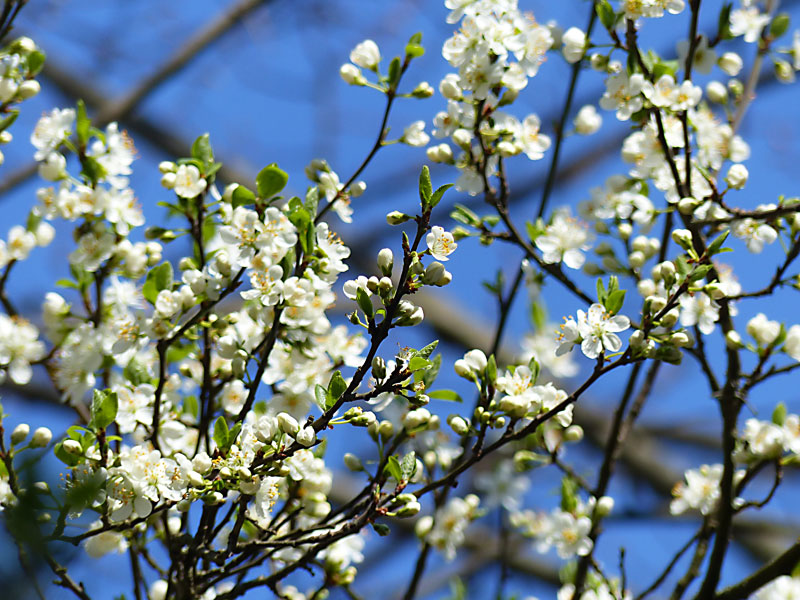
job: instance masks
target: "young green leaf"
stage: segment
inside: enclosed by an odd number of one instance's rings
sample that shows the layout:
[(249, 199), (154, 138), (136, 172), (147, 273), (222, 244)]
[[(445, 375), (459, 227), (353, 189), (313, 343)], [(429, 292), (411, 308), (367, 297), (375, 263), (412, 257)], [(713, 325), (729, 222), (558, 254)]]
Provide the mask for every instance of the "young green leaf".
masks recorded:
[(101, 391), (99, 390), (94, 390), (91, 408), (91, 424), (94, 429), (104, 429), (114, 422), (118, 409), (118, 401), (117, 394), (108, 390)]
[(339, 371), (333, 372), (333, 374), (329, 383), (328, 390), (330, 397), (333, 401), (338, 401), (347, 388), (347, 384)]
[(213, 440), (219, 448), (224, 449), (228, 447), (229, 431), (227, 422), (224, 416), (219, 416), (215, 422), (214, 427)]
[(142, 291), (143, 296), (152, 304), (155, 304), (158, 293), (162, 290), (171, 288), (173, 280), (173, 271), (171, 263), (165, 262), (150, 270), (147, 275)]
[(258, 196), (263, 199), (267, 199), (274, 196), (284, 189), (288, 181), (288, 174), (282, 170), (274, 163), (272, 163), (261, 170), (256, 177), (257, 191)]
[(426, 164), (422, 168), (419, 178), (419, 196), (421, 201), (422, 209), (425, 210), (428, 208), (432, 195), (432, 186), (429, 169)]

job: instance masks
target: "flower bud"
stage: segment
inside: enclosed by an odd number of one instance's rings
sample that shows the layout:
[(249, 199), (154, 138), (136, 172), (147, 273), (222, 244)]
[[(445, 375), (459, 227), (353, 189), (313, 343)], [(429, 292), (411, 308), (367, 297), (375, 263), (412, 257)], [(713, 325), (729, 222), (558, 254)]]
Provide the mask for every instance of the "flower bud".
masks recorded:
[(632, 233), (632, 228), (631, 224), (627, 223), (621, 223), (618, 227), (618, 231), (620, 235), (621, 239), (625, 240), (629, 239), (629, 238)]
[(435, 284), (444, 277), (445, 269), (444, 265), (437, 261), (433, 261), (426, 269), (422, 278), (423, 283), (427, 285), (433, 285)]
[(396, 517), (409, 517), (414, 516), (419, 513), (421, 509), (421, 504), (417, 501), (413, 501), (404, 505), (403, 507), (396, 511)]
[(66, 439), (62, 444), (62, 448), (68, 453), (78, 455), (82, 453), (82, 448), (81, 444), (77, 441), (72, 439)]
[(469, 432), (469, 426), (465, 419), (457, 415), (451, 415), (446, 421), (457, 435), (462, 436)]
[(176, 179), (176, 174), (171, 172), (163, 174), (161, 180), (161, 184), (164, 188), (168, 189), (172, 189), (175, 187)]
[(685, 197), (680, 199), (678, 203), (678, 211), (681, 213), (679, 214), (688, 215), (692, 214), (697, 207), (698, 203), (696, 199), (691, 197)]
[(726, 104), (728, 100), (728, 95), (727, 88), (721, 83), (717, 81), (711, 81), (706, 86), (706, 94), (710, 101), (720, 104)]
[(564, 434), (564, 440), (567, 442), (578, 442), (582, 440), (584, 436), (584, 432), (581, 426), (577, 425), (572, 425), (565, 429)]
[(656, 285), (652, 279), (642, 279), (637, 285), (637, 290), (642, 297), (645, 297), (655, 295), (656, 291)]
[(657, 313), (663, 310), (666, 306), (666, 299), (659, 296), (648, 296), (644, 301), (650, 305), (650, 311), (653, 313)]
[(393, 254), (391, 248), (382, 248), (378, 254), (377, 261), (378, 266), (383, 274), (387, 276), (391, 276), (393, 267)]
[(680, 347), (690, 347), (693, 345), (693, 341), (691, 337), (688, 333), (684, 332), (674, 332), (670, 337), (670, 342), (674, 345)]
[(207, 453), (201, 450), (192, 460), (192, 466), (194, 470), (201, 474), (209, 472), (213, 464), (211, 459)]
[(294, 436), (299, 430), (299, 425), (296, 419), (291, 415), (285, 412), (280, 412), (277, 416), (278, 425), (280, 430), (284, 433)]
[(677, 322), (679, 318), (680, 313), (679, 309), (675, 308), (670, 310), (661, 318), (660, 323), (662, 327), (666, 327), (668, 328), (674, 326)]
[(453, 132), (452, 137), (453, 142), (463, 149), (468, 150), (471, 148), (472, 134), (468, 129), (459, 128)]
[(731, 189), (742, 189), (746, 184), (749, 174), (747, 168), (741, 164), (734, 164), (729, 169), (725, 179)]
[(431, 418), (431, 414), (426, 408), (418, 408), (408, 412), (405, 416), (403, 420), (404, 427), (408, 430), (413, 430), (427, 425)]
[(26, 80), (20, 84), (17, 90), (17, 97), (23, 100), (28, 99), (32, 97), (37, 95), (40, 91), (41, 87), (38, 81), (34, 80)]
[(744, 347), (741, 337), (735, 330), (730, 330), (725, 337), (726, 341), (726, 345), (728, 349), (735, 350)]
[(29, 425), (25, 423), (21, 423), (16, 426), (12, 432), (11, 437), (11, 444), (15, 445), (20, 443), (26, 439), (29, 433), (30, 429)]
[(447, 74), (441, 81), (439, 85), (439, 91), (447, 100), (459, 100), (463, 94), (458, 83), (458, 76), (455, 74)]
[(423, 539), (429, 534), (433, 527), (434, 523), (433, 516), (427, 515), (420, 518), (415, 525), (414, 531), (418, 538)]
[(158, 169), (161, 174), (172, 173), (176, 171), (177, 167), (176, 163), (169, 161), (163, 161), (158, 164)]
[(378, 356), (375, 356), (372, 361), (371, 368), (372, 366), (372, 373), (373, 377), (378, 380), (382, 380), (386, 377), (387, 373), (386, 363), (385, 363), (384, 359)]
[[(674, 242), (683, 248), (687, 250), (692, 247), (692, 236), (690, 231), (686, 229), (677, 229), (672, 232), (671, 236)], [(662, 270), (662, 276), (664, 276), (663, 273), (663, 267)]]
[(735, 77), (741, 71), (743, 64), (742, 58), (737, 53), (731, 52), (724, 52), (717, 62), (719, 66), (728, 76)]
[(306, 447), (312, 446), (316, 441), (316, 432), (312, 426), (306, 426), (300, 430), (297, 434), (295, 438), (298, 443)]
[(411, 219), (412, 217), (399, 211), (393, 211), (388, 213), (386, 217), (387, 223), (390, 225), (398, 225), (403, 223)]
[(389, 439), (393, 435), (394, 431), (394, 426), (391, 421), (385, 420), (381, 421), (378, 427), (378, 432), (381, 438), (385, 441)]
[(596, 132), (602, 125), (602, 117), (593, 105), (584, 105), (579, 111), (574, 119), (574, 123), (576, 132), (582, 135), (590, 135)]
[(46, 427), (38, 427), (34, 432), (30, 442), (30, 448), (39, 448), (47, 446), (50, 442), (52, 438), (52, 433), (50, 429)]
[(595, 514), (599, 517), (604, 517), (608, 515), (612, 512), (614, 505), (614, 499), (609, 496), (601, 496), (597, 501), (596, 505)]
[(365, 85), (366, 81), (359, 68), (352, 64), (346, 63), (341, 66), (340, 71), (340, 76), (347, 84), (352, 85), (361, 86)]
[(412, 96), (416, 98), (427, 98), (431, 97), (434, 93), (432, 86), (426, 81), (422, 81), (417, 85), (411, 93)]
[(355, 455), (351, 453), (345, 453), (343, 459), (346, 467), (350, 470), (355, 472), (359, 472), (364, 470), (363, 464), (359, 458)]
[(638, 268), (642, 266), (646, 261), (646, 257), (643, 252), (635, 251), (629, 255), (629, 263), (632, 268)]

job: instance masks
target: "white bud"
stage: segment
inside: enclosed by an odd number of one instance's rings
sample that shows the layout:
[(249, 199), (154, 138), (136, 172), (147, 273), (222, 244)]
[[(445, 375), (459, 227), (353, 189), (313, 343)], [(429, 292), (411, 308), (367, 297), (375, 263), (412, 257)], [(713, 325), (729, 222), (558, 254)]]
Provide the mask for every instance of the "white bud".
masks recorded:
[(316, 441), (316, 434), (312, 426), (306, 426), (300, 430), (297, 434), (295, 438), (298, 443), (306, 447), (312, 446)]
[(646, 257), (643, 252), (635, 251), (629, 255), (629, 263), (632, 268), (638, 268), (642, 266), (646, 261)]
[(62, 447), (67, 453), (74, 454), (78, 455), (82, 453), (82, 448), (81, 444), (77, 441), (72, 439), (68, 439), (63, 442)]
[(359, 472), (364, 469), (363, 465), (360, 459), (355, 455), (351, 453), (345, 453), (343, 459), (345, 464), (348, 469), (355, 472)]
[(747, 168), (741, 164), (735, 164), (730, 167), (726, 176), (725, 180), (732, 189), (742, 189), (746, 184), (749, 174)]
[[(685, 249), (691, 248), (692, 244), (692, 235), (690, 231), (686, 229), (677, 229), (673, 230), (671, 235), (674, 242)], [(662, 278), (664, 275), (662, 266), (662, 268)]]
[(278, 425), (280, 430), (284, 433), (294, 436), (299, 431), (299, 425), (296, 419), (291, 415), (285, 412), (280, 412), (277, 416)]
[(38, 81), (34, 80), (27, 80), (22, 82), (19, 86), (17, 90), (17, 97), (23, 100), (28, 99), (37, 95), (40, 91), (41, 87)]
[(564, 440), (568, 442), (578, 442), (582, 440), (584, 436), (584, 432), (581, 426), (577, 425), (572, 425), (565, 429), (564, 434)]
[(742, 58), (737, 54), (733, 52), (724, 52), (718, 61), (718, 64), (723, 71), (730, 76), (735, 77), (741, 71), (743, 64)]
[(377, 261), (378, 266), (383, 274), (387, 276), (391, 275), (393, 267), (393, 254), (391, 248), (382, 248), (378, 254)]
[(176, 179), (176, 174), (171, 172), (163, 173), (161, 180), (161, 184), (164, 188), (168, 189), (172, 189), (175, 187)]
[(684, 197), (679, 200), (678, 205), (678, 210), (682, 215), (688, 215), (693, 213), (698, 204), (696, 199), (691, 197)]
[(596, 132), (602, 125), (602, 116), (599, 114), (594, 105), (585, 105), (578, 112), (574, 120), (574, 125), (577, 133), (584, 135), (590, 135)]
[(52, 438), (52, 433), (50, 429), (46, 427), (40, 427), (35, 430), (29, 445), (33, 448), (38, 448), (47, 446), (50, 442)]
[(459, 100), (462, 95), (462, 91), (458, 83), (459, 80), (457, 74), (447, 74), (441, 81), (439, 85), (439, 90), (442, 95), (449, 100)]
[(706, 86), (706, 94), (710, 101), (720, 104), (726, 104), (728, 100), (728, 92), (726, 87), (721, 83), (717, 81), (711, 81)]
[(733, 349), (733, 350), (744, 347), (739, 333), (734, 330), (730, 330), (726, 335), (726, 345), (729, 349)]
[(177, 166), (174, 162), (170, 161), (161, 161), (158, 166), (159, 172), (163, 174), (175, 172), (177, 170)]
[(25, 423), (21, 423), (14, 428), (11, 435), (11, 444), (14, 445), (18, 444), (25, 440), (29, 433), (30, 429), (29, 425)]
[(602, 496), (597, 500), (596, 507), (596, 514), (600, 517), (604, 517), (608, 515), (612, 512), (614, 505), (614, 499), (609, 496)]
[(450, 426), (456, 434), (462, 436), (469, 432), (469, 426), (466, 421), (466, 420), (459, 416), (453, 414), (447, 421)]
[(406, 415), (403, 420), (404, 427), (408, 430), (413, 430), (428, 424), (431, 419), (431, 414), (426, 408), (420, 408), (409, 411)]
[(365, 85), (366, 81), (359, 68), (352, 64), (346, 63), (341, 66), (340, 71), (340, 75), (343, 80), (350, 85), (362, 86)]
[(207, 453), (201, 450), (192, 460), (192, 466), (194, 470), (201, 474), (207, 473), (211, 468), (213, 464), (211, 459)]
[(453, 132), (452, 137), (453, 142), (463, 149), (467, 150), (471, 148), (472, 134), (468, 129), (459, 128)]

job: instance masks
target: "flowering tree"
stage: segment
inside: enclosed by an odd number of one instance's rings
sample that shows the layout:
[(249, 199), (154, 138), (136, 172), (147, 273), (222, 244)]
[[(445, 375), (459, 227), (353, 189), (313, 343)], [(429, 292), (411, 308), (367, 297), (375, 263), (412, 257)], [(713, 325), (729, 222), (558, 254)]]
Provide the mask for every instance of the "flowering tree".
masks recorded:
[[(800, 455), (800, 418), (778, 403), (770, 421), (743, 417), (743, 408), (764, 383), (800, 366), (800, 325), (786, 325), (759, 313), (737, 329), (737, 305), (777, 295), (799, 281), (790, 269), (800, 250), (800, 202), (795, 198), (747, 209), (738, 206), (747, 182), (749, 145), (736, 133), (768, 56), (779, 79), (790, 83), (800, 66), (800, 30), (789, 49), (780, 45), (790, 21), (771, 2), (721, 6), (718, 30), (699, 32), (700, 0), (593, 0), (586, 31), (541, 24), (510, 0), (446, 0), (447, 22), (459, 27), (441, 51), (453, 70), (438, 86), (446, 105), (433, 119), (435, 146), (419, 120), (391, 140), (387, 123), (396, 100), (435, 96), (429, 83), (405, 86), (406, 74), (423, 51), (421, 34), (413, 35), (398, 56), (387, 61), (371, 39), (357, 45), (339, 73), (347, 84), (373, 89), (386, 100), (376, 141), (357, 170), (343, 181), (324, 159), (309, 163), (304, 197), (288, 196), (289, 175), (274, 163), (263, 168), (252, 182), (217, 184), (220, 167), (207, 134), (196, 138), (190, 156), (161, 164), (162, 206), (179, 226), (147, 226), (128, 181), (135, 156), (132, 140), (114, 123), (95, 128), (83, 103), (43, 114), (30, 137), (42, 183), (26, 223), (12, 225), (0, 251), (0, 376), (18, 386), (29, 385), (38, 364), (77, 420), (55, 436), (44, 422), (0, 432), (0, 506), (26, 569), (33, 559), (45, 562), (61, 586), (83, 600), (91, 596), (58, 560), (63, 546), (80, 545), (94, 559), (110, 553), (129, 553), (133, 589), (113, 591), (119, 597), (234, 599), (260, 589), (289, 600), (352, 597), (369, 529), (382, 536), (411, 522), (421, 547), (402, 598), (415, 598), (432, 551), (454, 559), (472, 523), (499, 506), (503, 524), (563, 559), (559, 600), (643, 598), (655, 593), (706, 599), (788, 598), (800, 593), (800, 542), (726, 588), (719, 584), (736, 520), (779, 494), (784, 469)], [(615, 500), (607, 494), (616, 464), (662, 367), (685, 359), (696, 364), (719, 408), (720, 460), (690, 468), (674, 487), (671, 514), (698, 513), (696, 532), (642, 589), (628, 589), (624, 558), (617, 567), (602, 564), (593, 554)], [(472, 238), (487, 246), (510, 243), (522, 256), (512, 285), (490, 284), (501, 309), (491, 348), (470, 350), (452, 365), (444, 365), (436, 342), (395, 351), (389, 342), (425, 320), (415, 292), (450, 284), (447, 262)], [(360, 178), (379, 149), (397, 142), (426, 149), (427, 161), (451, 165), (455, 190), (485, 199), (487, 215), (458, 203), (448, 219), (439, 205), (452, 184), (434, 186), (427, 166), (420, 171), (418, 210), (387, 212), (397, 233), (377, 255), (372, 275), (348, 275), (350, 250), (332, 230), (328, 217), (351, 223), (366, 185)], [(574, 134), (591, 135), (602, 126), (601, 112), (591, 103), (574, 112), (571, 99), (579, 76), (586, 67), (607, 75), (599, 107), (632, 126), (620, 150), (630, 170), (607, 179), (578, 210), (549, 204), (560, 148), (574, 113)], [(73, 223), (75, 246), (67, 258), (71, 275), (45, 296), (38, 327), (18, 311), (13, 284), (30, 253), (54, 239), (53, 220)], [(573, 422), (573, 409), (594, 385), (613, 371), (628, 375), (607, 432), (598, 472), (586, 479), (571, 466), (567, 446), (581, 441), (584, 430)], [(37, 94), (45, 55), (30, 38), (6, 41), (2, 53), (0, 142), (7, 143), (21, 102)], [(553, 137), (543, 134), (537, 115), (515, 115), (513, 105), (549, 56), (572, 64), (569, 94)], [(508, 171), (549, 156), (552, 165), (537, 214), (511, 214)], [(536, 329), (519, 361), (497, 364), (510, 306), (524, 285)], [(745, 290), (734, 277), (737, 256), (780, 240), (786, 252), (761, 287)], [(675, 59), (658, 55), (644, 44), (650, 21), (688, 12), (689, 29)], [(524, 492), (543, 467), (561, 473), (560, 506), (543, 513)], [(544, 285), (561, 287), (582, 306), (557, 329), (546, 322)], [(332, 497), (332, 467), (342, 463), (359, 478), (360, 488), (348, 497)], [(60, 483), (32, 480), (32, 465), (51, 450), (64, 467)], [(737, 36), (757, 47), (746, 84), (736, 79), (745, 61), (728, 47)], [(443, 367), (468, 381), (469, 397), (436, 383)], [(0, 20), (0, 37), (6, 36), (22, 3), (6, 0)], [(327, 316), (338, 296), (350, 323), (334, 325)], [(730, 233), (747, 245), (722, 262)], [(694, 72), (713, 73), (715, 78), (702, 89), (692, 80)], [(493, 471), (472, 476), (473, 465), (492, 461)], [(759, 496), (751, 484), (767, 477), (768, 492)], [(180, 247), (190, 252), (174, 261), (162, 255)], [(343, 453), (326, 447), (338, 436)], [(589, 373), (577, 381), (581, 361)]]

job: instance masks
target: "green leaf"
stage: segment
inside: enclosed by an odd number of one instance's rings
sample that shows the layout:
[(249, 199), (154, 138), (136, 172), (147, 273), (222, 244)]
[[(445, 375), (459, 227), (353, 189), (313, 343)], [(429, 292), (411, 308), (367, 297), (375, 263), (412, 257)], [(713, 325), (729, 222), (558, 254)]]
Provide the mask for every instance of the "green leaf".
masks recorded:
[(425, 370), (423, 376), (422, 381), (427, 389), (433, 384), (440, 370), (442, 362), (442, 357), (441, 352), (433, 358), (431, 366)]
[(204, 167), (208, 166), (214, 163), (214, 158), (213, 151), (211, 147), (208, 133), (204, 133), (196, 139), (192, 145), (191, 152), (191, 156), (203, 163)]
[(427, 209), (432, 195), (432, 186), (429, 169), (426, 164), (422, 168), (419, 178), (419, 195), (423, 211)]
[(224, 416), (219, 416), (215, 422), (214, 427), (213, 439), (219, 448), (224, 449), (228, 447), (229, 431), (227, 422)]
[(104, 167), (94, 158), (90, 156), (85, 156), (81, 158), (81, 166), (82, 164), (81, 175), (92, 183), (96, 183), (105, 177), (107, 173)]
[(359, 307), (365, 314), (368, 318), (372, 318), (374, 314), (374, 308), (371, 300), (367, 293), (364, 289), (359, 287), (356, 291), (356, 297), (357, 303)]
[(413, 353), (413, 356), (419, 356), (423, 358), (429, 358), (438, 345), (439, 341), (435, 340), (420, 350)]
[(255, 194), (248, 188), (240, 184), (235, 189), (231, 197), (231, 203), (234, 208), (245, 205), (252, 204), (255, 202)]
[(173, 280), (173, 271), (171, 263), (165, 262), (150, 270), (147, 275), (142, 291), (143, 295), (151, 304), (155, 304), (155, 302), (159, 292), (165, 289), (171, 289)]
[(480, 227), (481, 220), (477, 214), (467, 207), (460, 204), (455, 204), (453, 210), (450, 215), (452, 219), (463, 224), (476, 227)]
[(408, 367), (411, 372), (429, 368), (433, 363), (429, 360), (420, 356), (415, 356), (410, 359)]
[(684, 276), (688, 275), (691, 272), (692, 268), (691, 266), (683, 255), (679, 255), (676, 259), (675, 264), (677, 272), (681, 275)]
[(85, 104), (80, 98), (77, 103), (76, 133), (80, 147), (85, 147), (86, 144), (89, 138), (89, 132), (91, 123), (87, 115)]
[(786, 13), (780, 13), (775, 16), (770, 25), (770, 36), (774, 39), (781, 37), (788, 29), (790, 25), (790, 16)]
[(11, 125), (15, 122), (19, 115), (19, 109), (11, 109), (5, 117), (0, 120), (0, 131), (4, 131)]
[(535, 384), (539, 376), (540, 372), (540, 365), (535, 356), (530, 359), (528, 366), (531, 373), (531, 384)]
[(305, 254), (308, 254), (313, 248), (313, 244), (310, 249), (307, 234), (312, 222), (311, 217), (306, 209), (300, 205), (291, 210), (288, 216), (289, 220), (294, 224), (298, 232), (298, 236)]
[(384, 537), (390, 535), (391, 530), (389, 526), (385, 524), (379, 523), (372, 523), (372, 527), (379, 536)]
[(598, 278), (596, 285), (598, 302), (604, 305), (606, 297), (606, 290), (602, 278)]
[(39, 73), (43, 66), (46, 58), (44, 53), (38, 50), (32, 52), (28, 55), (27, 62), (29, 74), (34, 76)]
[(533, 323), (538, 331), (540, 331), (545, 327), (547, 319), (546, 312), (544, 308), (541, 304), (537, 302), (533, 302), (531, 305), (531, 318)]
[(125, 367), (123, 371), (123, 376), (132, 384), (136, 386), (149, 381), (150, 379), (146, 366), (139, 360), (132, 358)]
[(428, 393), (428, 396), (433, 399), (462, 403), (463, 401), (459, 394), (452, 390), (446, 389), (438, 390)]
[(607, 311), (612, 315), (616, 314), (623, 306), (626, 291), (617, 289), (609, 294), (604, 304)]
[(333, 372), (333, 374), (329, 383), (328, 390), (330, 397), (333, 401), (338, 401), (347, 388), (347, 384), (339, 371)]
[(328, 392), (321, 384), (317, 384), (315, 388), (315, 399), (317, 404), (323, 412), (329, 408), (328, 404)]
[(493, 354), (489, 357), (485, 371), (486, 376), (489, 382), (494, 383), (497, 378), (497, 368), (495, 356)]
[(606, 29), (611, 30), (614, 26), (616, 19), (615, 13), (608, 0), (600, 0), (595, 6), (597, 14), (601, 22)]
[(784, 425), (787, 414), (787, 409), (785, 404), (782, 402), (775, 406), (775, 408), (772, 414), (772, 422), (776, 425), (780, 427)]
[(403, 478), (402, 473), (402, 469), (399, 461), (396, 456), (392, 455), (388, 457), (388, 459), (384, 471), (392, 477), (399, 483)]
[(430, 199), (429, 203), (429, 207), (432, 208), (436, 206), (439, 203), (445, 192), (453, 186), (453, 184), (445, 184), (436, 189), (433, 193)]
[(407, 57), (414, 58), (419, 57), (424, 54), (424, 49), (421, 44), (422, 36), (422, 32), (417, 32), (410, 38), (405, 48), (405, 53)]
[(390, 63), (388, 73), (388, 83), (390, 88), (396, 88), (400, 78), (401, 72), (401, 63), (399, 57), (394, 57)]
[(696, 266), (693, 272), (689, 276), (689, 281), (697, 281), (703, 279), (710, 272), (713, 267), (713, 265), (704, 264)]
[(104, 429), (114, 422), (118, 409), (118, 401), (117, 394), (108, 390), (101, 391), (99, 390), (94, 390), (91, 408), (91, 426), (96, 429)]
[(719, 253), (723, 243), (725, 242), (731, 230), (729, 229), (723, 232), (712, 241), (709, 245), (707, 251), (708, 256), (711, 256), (717, 253)]
[(257, 191), (259, 197), (263, 199), (271, 198), (284, 189), (288, 181), (288, 174), (282, 170), (274, 163), (272, 163), (261, 170), (256, 177)]
[(320, 196), (318, 187), (309, 187), (308, 191), (307, 191), (304, 205), (306, 209), (311, 215), (316, 216), (318, 211), (319, 197)]
[(412, 58), (420, 57), (424, 55), (425, 51), (423, 47), (419, 45), (409, 44), (405, 46), (405, 54)]
[(718, 36), (720, 40), (726, 40), (734, 38), (730, 31), (730, 16), (732, 8), (732, 3), (726, 3), (722, 8), (719, 15), (718, 24)]
[(561, 509), (566, 512), (572, 512), (577, 508), (578, 498), (578, 484), (570, 477), (566, 476), (562, 479), (561, 490)]
[(410, 480), (416, 471), (417, 468), (415, 452), (411, 451), (403, 457), (401, 465), (400, 464), (402, 479), (406, 481)]

